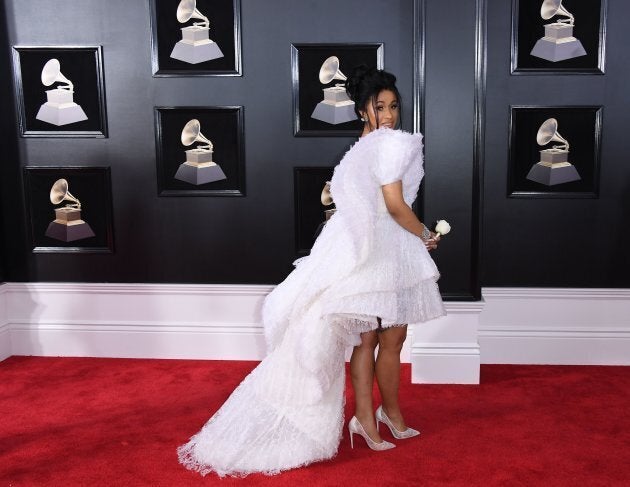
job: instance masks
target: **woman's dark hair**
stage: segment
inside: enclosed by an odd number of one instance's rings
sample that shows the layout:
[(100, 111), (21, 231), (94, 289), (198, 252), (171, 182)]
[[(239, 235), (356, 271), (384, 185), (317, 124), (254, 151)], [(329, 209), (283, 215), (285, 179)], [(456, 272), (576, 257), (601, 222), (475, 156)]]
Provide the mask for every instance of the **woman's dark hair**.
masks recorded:
[[(399, 112), (398, 125), (400, 126), (402, 119), (401, 113), (402, 103), (400, 94), (396, 86), (396, 77), (391, 73), (363, 64), (353, 68), (345, 83), (345, 88), (350, 98), (355, 104), (355, 112), (360, 119), (361, 116), (360, 111), (367, 111), (367, 106), (369, 102), (375, 105), (376, 99), (379, 93), (383, 90), (388, 90), (392, 91), (398, 100)], [(378, 117), (377, 119), (377, 129), (378, 127)]]

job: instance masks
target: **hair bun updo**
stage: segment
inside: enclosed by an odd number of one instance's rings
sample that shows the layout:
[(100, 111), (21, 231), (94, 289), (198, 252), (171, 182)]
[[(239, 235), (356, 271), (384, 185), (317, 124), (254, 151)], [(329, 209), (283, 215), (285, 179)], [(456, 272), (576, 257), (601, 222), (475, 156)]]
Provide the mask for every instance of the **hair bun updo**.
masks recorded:
[(392, 73), (362, 64), (353, 68), (346, 80), (345, 85), (346, 92), (350, 98), (355, 104), (355, 112), (360, 119), (361, 116), (360, 111), (365, 110), (368, 102), (379, 94), (383, 90), (390, 90), (395, 94), (400, 104), (400, 95), (396, 86), (396, 78)]
[(356, 97), (359, 92), (365, 78), (368, 74), (372, 74), (372, 72), (376, 71), (376, 68), (371, 68), (364, 64), (361, 64), (353, 68), (345, 83), (346, 92), (347, 92), (352, 101), (356, 102)]

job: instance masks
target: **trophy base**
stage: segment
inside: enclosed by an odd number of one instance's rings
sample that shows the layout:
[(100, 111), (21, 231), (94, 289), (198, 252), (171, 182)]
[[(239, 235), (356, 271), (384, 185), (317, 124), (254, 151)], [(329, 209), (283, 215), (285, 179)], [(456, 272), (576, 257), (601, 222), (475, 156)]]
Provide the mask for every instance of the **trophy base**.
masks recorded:
[(200, 149), (185, 150), (186, 156), (186, 162), (194, 166), (198, 166), (201, 164), (211, 165), (213, 163), (212, 158), (214, 152)]
[(355, 105), (353, 101), (334, 104), (327, 103), (324, 101), (318, 103), (310, 117), (333, 125), (358, 120), (354, 109)]
[(580, 180), (582, 180), (575, 167), (570, 164), (557, 167), (549, 166), (538, 163), (533, 165), (526, 177), (528, 180), (549, 186)]
[(191, 64), (195, 64), (215, 59), (224, 57), (224, 55), (219, 47), (214, 41), (208, 40), (192, 43), (185, 42), (181, 40), (175, 44), (170, 57)]
[(75, 220), (67, 224), (61, 223), (56, 220), (50, 223), (45, 233), (46, 236), (61, 241), (68, 242), (82, 239), (95, 236), (95, 235), (90, 226), (84, 220)]
[(210, 165), (197, 166), (186, 163), (182, 163), (179, 167), (175, 175), (175, 179), (195, 185), (199, 185), (208, 183), (227, 179), (227, 178), (221, 168), (217, 165), (213, 163)]
[(570, 59), (586, 55), (586, 52), (580, 41), (574, 37), (569, 37), (558, 39), (547, 37), (543, 37), (537, 41), (530, 54), (533, 56), (554, 62)]
[(340, 86), (336, 86), (323, 89), (324, 98), (323, 102), (330, 104), (339, 104), (345, 102), (351, 102), (351, 101), (344, 87)]
[(73, 102), (59, 105), (47, 102), (42, 104), (36, 116), (36, 119), (59, 126), (65, 125), (85, 120), (87, 120), (87, 116), (81, 107), (77, 104)]

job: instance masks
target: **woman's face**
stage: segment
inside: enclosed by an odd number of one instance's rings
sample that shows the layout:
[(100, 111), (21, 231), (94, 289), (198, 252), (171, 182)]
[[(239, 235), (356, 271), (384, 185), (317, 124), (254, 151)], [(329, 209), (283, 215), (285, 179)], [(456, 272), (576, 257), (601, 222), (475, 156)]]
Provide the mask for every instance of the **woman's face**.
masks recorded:
[(398, 126), (399, 112), (399, 103), (395, 94), (390, 90), (382, 90), (374, 100), (368, 101), (365, 111), (360, 112), (362, 116), (366, 121), (364, 128), (363, 134), (369, 133), (377, 128), (387, 127), (392, 129)]

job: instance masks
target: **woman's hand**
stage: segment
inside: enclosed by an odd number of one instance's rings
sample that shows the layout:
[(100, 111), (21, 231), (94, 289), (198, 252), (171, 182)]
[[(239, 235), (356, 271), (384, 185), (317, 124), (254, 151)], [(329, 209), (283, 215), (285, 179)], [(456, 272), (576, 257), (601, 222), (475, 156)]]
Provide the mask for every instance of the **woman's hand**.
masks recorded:
[(432, 250), (437, 249), (441, 236), (440, 236), (433, 232), (431, 232), (431, 238), (425, 241), (423, 241), (428, 251)]

